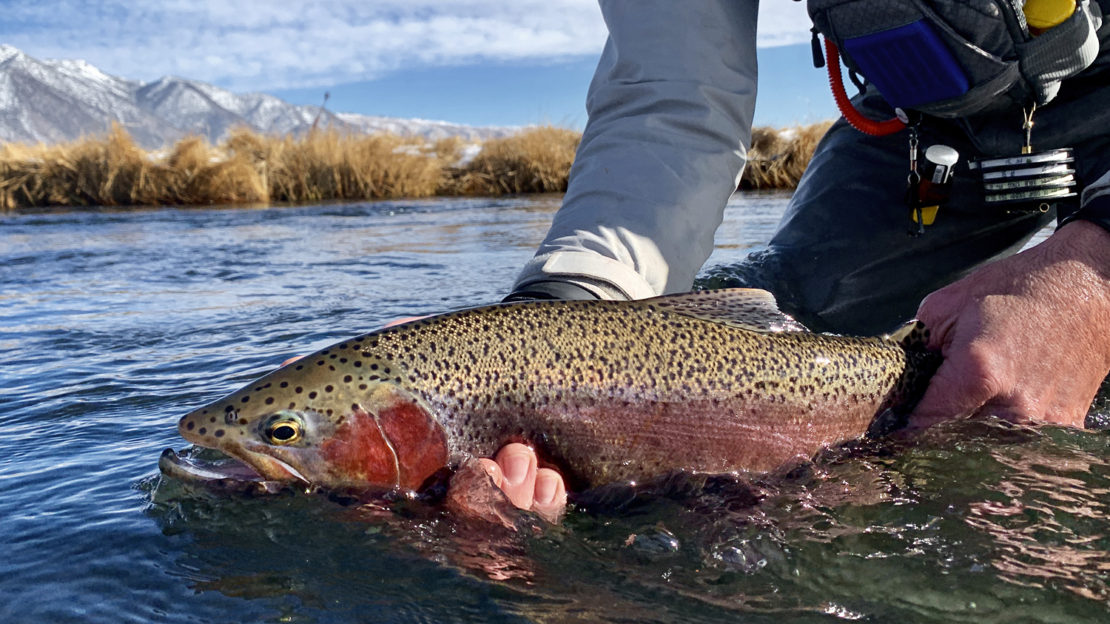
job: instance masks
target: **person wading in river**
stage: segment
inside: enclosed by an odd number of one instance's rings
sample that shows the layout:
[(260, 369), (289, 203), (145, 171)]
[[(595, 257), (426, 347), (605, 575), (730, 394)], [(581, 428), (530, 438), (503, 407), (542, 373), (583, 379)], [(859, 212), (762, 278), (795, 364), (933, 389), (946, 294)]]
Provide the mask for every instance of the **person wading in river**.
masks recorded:
[[(930, 345), (946, 357), (911, 419), (912, 427), (977, 413), (1082, 426), (1091, 401), (1110, 370), (1110, 151), (1110, 18), (1110, 0), (1026, 0), (1027, 28), (1020, 2), (933, 0), (918, 2), (882, 0), (811, 0), (808, 7), (819, 31), (841, 47), (850, 68), (868, 81), (844, 111), (864, 133), (841, 118), (823, 138), (768, 248), (716, 276), (717, 285), (761, 287), (774, 293), (783, 309), (816, 331), (874, 335), (916, 315), (931, 329)], [(709, 256), (726, 201), (736, 188), (750, 141), (756, 90), (756, 0), (600, 0), (610, 34), (587, 98), (589, 118), (560, 210), (534, 258), (524, 267), (507, 302), (534, 299), (632, 299), (691, 290), (695, 274)], [(484, 465), (516, 506), (550, 515), (565, 505), (565, 487), (557, 472), (538, 468), (532, 449), (514, 443)], [(1059, 226), (1045, 241), (1021, 253), (1014, 253), (1054, 218)]]

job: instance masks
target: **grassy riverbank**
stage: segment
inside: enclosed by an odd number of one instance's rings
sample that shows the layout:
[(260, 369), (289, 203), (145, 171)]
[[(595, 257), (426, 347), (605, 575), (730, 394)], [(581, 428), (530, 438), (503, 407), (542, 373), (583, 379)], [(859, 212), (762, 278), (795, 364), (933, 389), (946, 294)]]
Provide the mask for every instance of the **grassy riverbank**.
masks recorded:
[[(446, 195), (488, 196), (492, 195), (566, 191), (567, 176), (581, 135), (576, 131), (548, 126), (527, 129), (510, 137), (485, 141), (476, 157), (463, 161), (466, 145), (456, 138), (430, 142), (417, 138), (388, 135), (344, 135), (323, 131), (300, 137), (270, 137), (240, 129), (216, 147), (197, 137), (185, 138), (166, 150), (151, 152), (139, 148), (123, 128), (116, 127), (106, 135), (54, 146), (10, 144), (0, 146), (0, 210), (48, 206), (189, 205), (376, 199)], [(785, 129), (756, 128), (741, 189), (793, 188), (828, 123)]]

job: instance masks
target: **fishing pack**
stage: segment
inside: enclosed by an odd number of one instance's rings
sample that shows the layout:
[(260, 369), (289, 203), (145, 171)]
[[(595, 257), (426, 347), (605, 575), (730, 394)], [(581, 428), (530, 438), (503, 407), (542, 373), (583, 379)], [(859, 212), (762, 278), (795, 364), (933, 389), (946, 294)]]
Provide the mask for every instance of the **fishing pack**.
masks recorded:
[(1051, 0), (1047, 3), (1065, 12), (1037, 27), (1023, 9), (1039, 0), (808, 0), (808, 9), (817, 31), (838, 48), (846, 66), (874, 85), (892, 107), (944, 118), (955, 118), (1006, 107), (1048, 104), (1058, 92), (1061, 81), (1082, 71), (1094, 61), (1100, 48), (1096, 32), (1102, 23), (1101, 7), (1091, 0)]
[[(1102, 8), (1095, 0), (808, 0), (808, 10), (814, 24), (814, 64), (824, 64), (816, 34), (824, 35), (830, 82), (841, 112), (852, 126), (868, 134), (883, 135), (909, 128), (910, 170), (906, 199), (917, 235), (935, 219), (937, 210), (947, 197), (949, 176), (959, 154), (943, 145), (925, 151), (925, 162), (919, 171), (918, 125), (927, 117), (956, 118), (1018, 108), (1024, 111), (1024, 141), (1020, 157), (971, 162), (969, 167), (982, 173), (985, 204), (1001, 207), (1006, 212), (1047, 211), (1060, 201), (1077, 197), (1071, 149), (1034, 153), (1031, 140), (1034, 110), (1057, 96), (1062, 81), (1088, 68), (1098, 56), (1100, 44), (1097, 32), (1102, 23)], [(857, 87), (865, 87), (861, 77), (874, 86), (897, 113), (895, 118), (879, 121), (868, 119), (855, 110), (844, 92), (840, 71), (841, 57)], [(929, 152), (943, 156), (942, 161), (933, 162)]]

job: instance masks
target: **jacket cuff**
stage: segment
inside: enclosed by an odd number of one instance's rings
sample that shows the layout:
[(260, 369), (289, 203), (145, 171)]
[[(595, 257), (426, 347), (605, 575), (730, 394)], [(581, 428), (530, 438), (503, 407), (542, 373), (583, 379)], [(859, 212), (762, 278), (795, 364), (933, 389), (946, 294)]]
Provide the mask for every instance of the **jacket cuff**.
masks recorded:
[(1091, 222), (1110, 232), (1110, 193), (1095, 196), (1076, 212), (1064, 218), (1060, 223), (1061, 226), (1076, 220), (1083, 220)]
[(503, 299), (502, 303), (537, 300), (597, 300), (598, 298), (593, 292), (581, 286), (565, 281), (552, 280), (531, 283), (516, 290)]
[(648, 298), (658, 295), (636, 270), (617, 260), (589, 251), (557, 251), (537, 256), (527, 263), (515, 282), (514, 291), (525, 291), (532, 283), (552, 281), (572, 283), (592, 293), (596, 299), (623, 300)]

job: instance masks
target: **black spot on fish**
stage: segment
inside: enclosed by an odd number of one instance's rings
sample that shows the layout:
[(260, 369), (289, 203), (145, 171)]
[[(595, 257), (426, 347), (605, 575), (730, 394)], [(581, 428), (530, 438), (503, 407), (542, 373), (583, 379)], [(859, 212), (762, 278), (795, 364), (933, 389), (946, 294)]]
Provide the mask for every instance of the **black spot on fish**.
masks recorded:
[(191, 421), (190, 421), (186, 423), (186, 429), (190, 431), (194, 430), (195, 424), (195, 423)]
[(283, 381), (280, 385), (281, 388), (285, 388), (289, 385), (287, 381)]
[(353, 362), (353, 366), (356, 367), (360, 367), (362, 366), (362, 362), (357, 360)]
[(313, 399), (315, 399), (317, 396), (317, 392), (313, 391), (308, 394), (308, 398)]
[(241, 400), (242, 403), (246, 403), (249, 402), (250, 397), (248, 396), (244, 396)]
[(226, 432), (222, 429), (220, 429), (215, 432), (215, 437), (219, 438), (224, 436)]
[(334, 389), (335, 388), (331, 385), (327, 385), (326, 387), (325, 385), (324, 391), (329, 393), (333, 391)]
[(326, 360), (319, 360), (318, 362), (317, 360), (317, 365), (320, 366), (325, 364)]
[(225, 407), (225, 413), (233, 411), (235, 409), (230, 405), (229, 405)]
[(303, 387), (297, 386), (299, 387), (295, 387), (294, 392), (299, 394), (303, 392)]
[(204, 427), (202, 427), (198, 430), (199, 434), (204, 435), (207, 433), (207, 429)]
[(272, 397), (267, 397), (265, 401), (266, 405), (270, 405), (274, 403), (274, 398)]
[(373, 370), (378, 370), (379, 367), (378, 364), (374, 363), (370, 365), (370, 369)]
[(367, 384), (360, 384), (358, 389), (365, 390), (369, 387), (368, 386)]
[(353, 377), (349, 375), (348, 375), (344, 377), (343, 381), (346, 383), (350, 383), (353, 379)]

